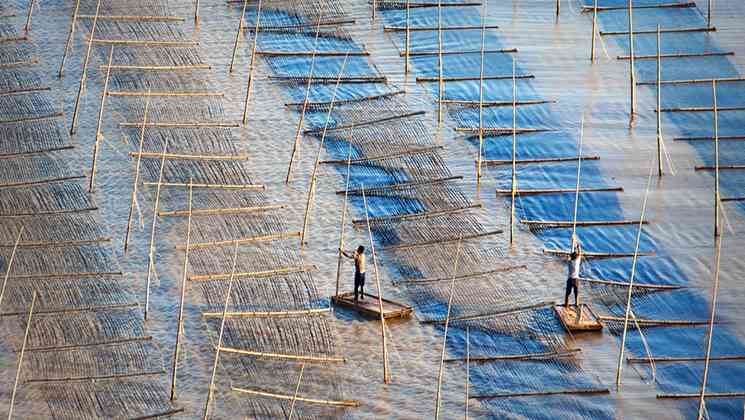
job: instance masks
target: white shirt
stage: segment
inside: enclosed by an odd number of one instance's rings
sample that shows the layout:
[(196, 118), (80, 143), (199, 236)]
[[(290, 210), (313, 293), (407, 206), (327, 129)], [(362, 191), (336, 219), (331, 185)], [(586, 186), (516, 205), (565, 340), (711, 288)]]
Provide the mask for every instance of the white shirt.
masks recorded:
[(582, 257), (578, 254), (576, 258), (570, 261), (569, 265), (570, 271), (570, 278), (574, 279), (579, 278), (580, 274), (581, 258)]

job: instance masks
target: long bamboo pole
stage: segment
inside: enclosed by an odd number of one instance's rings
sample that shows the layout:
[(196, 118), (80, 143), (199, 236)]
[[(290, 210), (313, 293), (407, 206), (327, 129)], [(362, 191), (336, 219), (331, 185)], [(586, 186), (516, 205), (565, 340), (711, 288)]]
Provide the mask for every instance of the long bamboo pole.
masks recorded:
[(470, 326), (466, 326), (466, 366), (465, 389), (465, 420), (468, 420), (469, 416), (469, 399), (470, 377)]
[(457, 276), (460, 257), (462, 249), (462, 242), (459, 240), (457, 247), (454, 264), (453, 274), (450, 286), (447, 310), (444, 327), (443, 341), (441, 351), (441, 357), (439, 365), (435, 404), (435, 420), (439, 420), (440, 414), (441, 390), (442, 381), (444, 370), (444, 362), (448, 331), (453, 299), (455, 290), (455, 280)]
[(76, 4), (74, 9), (67, 40), (64, 48), (63, 55), (58, 72), (58, 77), (62, 78), (64, 74), (64, 69), (68, 53), (72, 45), (74, 38), (75, 29), (78, 17), (79, 8), (80, 0), (76, 0)]
[(18, 361), (16, 374), (14, 386), (12, 392), (8, 415), (8, 420), (12, 419), (13, 410), (14, 402), (16, 397), (17, 389), (20, 378), (23, 360), (26, 347), (27, 343), (32, 320), (33, 310), (36, 302), (37, 296), (37, 292), (34, 290), (32, 297), (32, 301), (30, 307), (23, 341)]
[(628, 37), (630, 52), (629, 66), (630, 80), (630, 110), (629, 125), (633, 124), (634, 118), (636, 111), (636, 89), (634, 45), (633, 20), (633, 9), (632, 0), (628, 0), (628, 21), (629, 33)]
[(35, 0), (30, 0), (28, 8), (27, 17), (26, 22), (23, 29), (26, 36), (30, 35), (29, 34), (30, 29), (31, 25), (33, 8), (35, 3)]
[(576, 183), (573, 211), (571, 240), (572, 242), (572, 250), (574, 250), (575, 244), (578, 242), (576, 234), (577, 222), (578, 209), (579, 201), (580, 183), (581, 175), (581, 156), (583, 143), (584, 129), (584, 114), (581, 120), (580, 133), (578, 144), (578, 153)]
[(594, 63), (596, 58), (596, 45), (597, 23), (597, 0), (594, 0), (593, 8), (592, 29), (591, 53), (590, 55), (591, 63)]
[(213, 394), (215, 380), (223, 338), (227, 310), (231, 297), (233, 284), (236, 270), (238, 255), (239, 244), (236, 242), (233, 253), (231, 274), (229, 279), (227, 291), (223, 308), (223, 313), (220, 326), (218, 338), (218, 343), (215, 350), (215, 354), (207, 396), (204, 409), (203, 420), (208, 420), (209, 408)]
[(176, 387), (178, 362), (180, 350), (181, 338), (183, 334), (183, 325), (184, 305), (187, 285), (188, 271), (189, 253), (191, 238), (193, 199), (193, 189), (190, 185), (188, 192), (188, 208), (187, 231), (186, 244), (180, 295), (177, 333), (175, 343), (173, 360), (172, 365), (172, 374), (170, 400), (173, 401), (176, 399)]
[(249, 65), (249, 71), (246, 94), (242, 122), (244, 126), (247, 124), (248, 109), (251, 95), (254, 83), (254, 77), (253, 77), (255, 66), (256, 49), (260, 30), (260, 25), (262, 4), (262, 0), (259, 0), (257, 10), (257, 15), (251, 54)]
[(293, 397), (291, 401), (290, 410), (288, 417), (288, 420), (292, 420), (294, 412), (295, 403), (296, 403), (301, 383), (303, 376), (305, 364), (303, 363), (301, 367), (298, 379)]
[(23, 224), (17, 236), (12, 252), (7, 264), (6, 271), (3, 282), (2, 289), (0, 289), (0, 306), (3, 300), (11, 270), (20, 241), (25, 228)]
[(406, 0), (406, 12), (405, 47), (405, 75), (409, 74), (409, 67), (410, 59), (409, 55), (410, 49), (410, 31), (411, 33), (410, 24), (410, 4), (411, 0)]
[(88, 189), (89, 193), (93, 192), (95, 181), (95, 176), (97, 165), (97, 159), (100, 145), (101, 133), (101, 128), (103, 121), (103, 117), (109, 82), (113, 57), (114, 47), (113, 45), (110, 50), (103, 92), (102, 93), (100, 106), (98, 116), (93, 151), (92, 155), (91, 170)]
[(339, 296), (341, 270), (344, 245), (344, 236), (346, 224), (346, 218), (348, 207), (348, 196), (351, 173), (351, 168), (352, 142), (349, 140), (348, 151), (347, 170), (345, 186), (345, 191), (343, 208), (341, 221), (340, 232), (339, 246), (337, 262), (336, 285), (335, 296)]
[(713, 107), (713, 124), (715, 153), (715, 180), (714, 209), (715, 213), (714, 216), (714, 235), (716, 239), (720, 234), (720, 224), (719, 220), (720, 212), (720, 197), (719, 188), (720, 184), (719, 161), (719, 150), (718, 127), (717, 89), (717, 83), (715, 79), (712, 83)]
[(200, 17), (199, 8), (200, 10), (200, 0), (196, 0), (195, 5), (194, 19), (197, 26), (199, 25)]
[(656, 93), (657, 107), (656, 132), (658, 169), (658, 176), (663, 176), (662, 161), (662, 142), (661, 97), (661, 39), (660, 24), (657, 25), (656, 42), (656, 54), (657, 52), (656, 67), (657, 91)]
[(131, 222), (135, 205), (139, 179), (139, 171), (141, 164), (145, 132), (145, 128), (147, 125), (147, 120), (150, 102), (150, 94), (146, 98), (146, 100), (141, 127), (138, 151), (135, 172), (129, 210), (128, 214), (128, 218), (123, 247), (124, 247), (124, 253), (127, 253), (131, 227)]
[[(149, 312), (149, 303), (152, 275), (155, 271), (155, 237), (159, 206), (161, 188), (163, 181), (164, 170), (166, 161), (166, 156), (169, 143), (170, 137), (166, 136), (163, 148), (163, 153), (160, 164), (159, 173), (156, 189), (156, 193), (153, 211), (153, 220), (152, 220), (148, 254), (147, 282), (146, 289), (146, 299), (144, 313), (144, 319), (147, 320)], [(189, 189), (194, 188), (190, 180)]]
[(515, 216), (517, 192), (517, 168), (516, 163), (517, 159), (516, 155), (517, 145), (517, 114), (516, 116), (517, 108), (516, 106), (517, 102), (516, 68), (515, 58), (513, 56), (512, 63), (512, 135), (511, 178), (511, 187), (510, 192), (511, 196), (510, 209), (510, 218), (509, 222), (510, 226), (510, 245), (514, 245), (515, 233)]
[(709, 320), (706, 350), (702, 383), (701, 387), (698, 410), (698, 420), (703, 420), (705, 410), (705, 395), (708, 378), (713, 337), (713, 328), (715, 321), (716, 308), (719, 289), (720, 268), (721, 254), (721, 249), (723, 237), (715, 238), (716, 242), (715, 269), (714, 274), (712, 296), (712, 300)]
[(368, 209), (366, 196), (363, 188), (363, 201), (367, 226), (368, 235), (371, 247), (374, 272), (377, 288), (380, 317), (383, 353), (383, 381), (386, 385), (389, 381), (389, 373), (386, 329), (386, 323), (384, 314), (382, 289), (381, 287), (377, 262), (377, 258), (369, 218), (369, 209)]
[(477, 193), (480, 188), (480, 186), (483, 152), (484, 134), (483, 125), (483, 114), (484, 88), (483, 84), (484, 70), (485, 29), (485, 18), (487, 11), (486, 4), (487, 6), (487, 1), (485, 0), (483, 5), (481, 27), (480, 65), (479, 80), (479, 146), (477, 166)]
[[(630, 315), (631, 315), (631, 301), (638, 259), (644, 220), (654, 167), (653, 163), (651, 164), (641, 210), (639, 226), (637, 234), (635, 249), (632, 261), (631, 274), (629, 279), (624, 319), (624, 326), (620, 348), (616, 374), (616, 388), (620, 391), (624, 351)], [(634, 316), (637, 327), (639, 325)]]
[(334, 90), (332, 94), (332, 100), (328, 110), (315, 162), (311, 175), (307, 197), (300, 242), (300, 252), (303, 253), (306, 241), (305, 240), (309, 223), (312, 204), (314, 200), (318, 169), (321, 155), (324, 145), (327, 131), (331, 120), (331, 115), (334, 107), (334, 103), (341, 83), (341, 78), (344, 73), (347, 64), (348, 54), (342, 63)]
[[(83, 65), (83, 68), (79, 84), (79, 88), (74, 107), (70, 131), (70, 135), (75, 134), (77, 129), (77, 122), (80, 108), (81, 98), (84, 93), (87, 79), (87, 70), (90, 59), (93, 42), (89, 42), (88, 45)], [(94, 39), (95, 32), (100, 9), (101, 0), (97, 0), (96, 12), (93, 21), (90, 36), (90, 40)]]
[(320, 32), (322, 16), (319, 16), (318, 22), (316, 28), (313, 51), (315, 53), (311, 56), (311, 60), (309, 72), (300, 118), (297, 125), (294, 141), (287, 172), (285, 182), (287, 185), (290, 181), (292, 176), (292, 171), (296, 155), (299, 151), (301, 141), (303, 133), (303, 128), (305, 116), (309, 101), (309, 97), (314, 73), (317, 44)]
[(711, 27), (712, 16), (712, 12), (713, 0), (707, 0), (707, 27)]
[(243, 5), (239, 22), (238, 30), (236, 32), (231, 59), (229, 66), (229, 73), (233, 72), (234, 63), (237, 49), (242, 31), (243, 31), (244, 22), (246, 7), (247, 9), (248, 0), (243, 0)]
[(443, 78), (443, 48), (442, 33), (443, 35), (442, 26), (442, 0), (438, 0), (438, 29), (437, 33), (438, 39), (438, 49), (437, 53), (438, 57), (438, 100), (437, 119), (438, 127), (440, 127), (442, 123), (443, 115), (444, 83)]

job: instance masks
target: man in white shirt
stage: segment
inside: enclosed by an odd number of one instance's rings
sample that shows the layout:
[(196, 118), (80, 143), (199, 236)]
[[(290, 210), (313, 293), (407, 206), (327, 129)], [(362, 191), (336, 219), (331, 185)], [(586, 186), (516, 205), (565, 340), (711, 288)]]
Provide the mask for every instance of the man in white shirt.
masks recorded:
[(359, 289), (359, 299), (364, 299), (364, 289), (366, 266), (366, 260), (364, 252), (364, 246), (359, 246), (356, 251), (352, 254), (340, 249), (341, 253), (346, 257), (354, 260), (355, 267), (354, 286), (354, 300), (358, 301), (358, 287)]
[(575, 306), (579, 307), (579, 298), (578, 291), (581, 263), (581, 247), (578, 241), (573, 237), (573, 246), (568, 265), (568, 277), (566, 283), (564, 306), (568, 306), (569, 298), (572, 292), (574, 292), (575, 298)]

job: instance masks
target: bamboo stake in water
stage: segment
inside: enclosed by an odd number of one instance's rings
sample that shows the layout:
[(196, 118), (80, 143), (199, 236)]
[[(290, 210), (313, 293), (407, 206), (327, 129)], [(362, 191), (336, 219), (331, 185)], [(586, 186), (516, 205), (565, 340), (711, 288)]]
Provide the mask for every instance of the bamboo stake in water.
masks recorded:
[(260, 28), (262, 0), (259, 0), (257, 10), (257, 15), (251, 54), (249, 65), (249, 73), (247, 85), (247, 88), (244, 106), (243, 116), (242, 120), (244, 127), (247, 123), (248, 108), (253, 86), (254, 79), (253, 76), (255, 65), (255, 61), (257, 44)]
[(483, 144), (484, 140), (483, 129), (483, 104), (484, 88), (483, 84), (484, 72), (484, 60), (485, 38), (485, 18), (487, 10), (486, 5), (488, 1), (485, 0), (483, 6), (481, 28), (481, 38), (480, 61), (479, 86), (479, 147), (477, 167), (477, 193), (480, 187), (483, 151)]
[(511, 177), (511, 193), (510, 214), (510, 218), (509, 222), (510, 226), (510, 245), (514, 245), (515, 229), (515, 213), (516, 207), (517, 185), (516, 154), (517, 144), (517, 140), (516, 136), (517, 132), (516, 121), (517, 97), (516, 74), (516, 62), (514, 56), (512, 59), (512, 138), (512, 154)]
[(369, 217), (369, 211), (364, 187), (363, 185), (362, 193), (365, 212), (365, 217), (371, 249), (374, 272), (378, 295), (378, 300), (380, 316), (383, 353), (383, 381), (386, 385), (389, 382), (387, 341), (385, 319), (384, 314), (382, 290), (380, 282), (378, 266), (377, 265), (377, 259)]
[(81, 77), (79, 84), (79, 88), (74, 107), (70, 132), (71, 136), (76, 133), (78, 116), (80, 107), (81, 97), (84, 93), (87, 79), (87, 71), (93, 44), (92, 40), (94, 39), (95, 32), (100, 9), (101, 0), (97, 0), (96, 10), (92, 25), (91, 32), (89, 36), (90, 41), (88, 44), (84, 61)]
[(24, 32), (27, 37), (29, 34), (31, 24), (33, 8), (35, 1), (36, 0), (30, 0), (28, 9), (26, 22), (24, 26)]
[(79, 10), (80, 0), (76, 0), (76, 4), (74, 10), (68, 35), (58, 73), (59, 78), (63, 77), (64, 73), (64, 69), (68, 53), (71, 47), (73, 42), (76, 24)]
[(237, 49), (241, 34), (242, 34), (243, 30), (245, 14), (248, 2), (247, 0), (244, 0), (241, 14), (239, 22), (239, 26), (236, 32), (233, 49), (230, 62), (229, 69), (229, 73), (232, 73)]
[(713, 126), (714, 134), (715, 156), (715, 181), (714, 208), (715, 212), (714, 219), (714, 236), (719, 238), (720, 232), (720, 224), (719, 220), (720, 212), (720, 198), (719, 189), (720, 183), (719, 160), (719, 147), (718, 124), (717, 87), (717, 83), (715, 79), (712, 82), (713, 106)]
[[(148, 266), (146, 292), (146, 298), (144, 314), (144, 319), (147, 320), (149, 312), (149, 302), (152, 274), (155, 270), (155, 235), (158, 216), (160, 195), (162, 185), (167, 152), (170, 137), (166, 136), (161, 159), (158, 179), (156, 187), (156, 193), (153, 211), (153, 220), (151, 225), (151, 229), (148, 256)], [(192, 187), (191, 181), (188, 187)]]
[(23, 341), (20, 353), (18, 362), (16, 375), (10, 403), (8, 416), (8, 420), (12, 420), (13, 408), (21, 373), (21, 370), (29, 333), (32, 320), (32, 316), (38, 292), (34, 291), (32, 297), (32, 301), (30, 307)]
[(239, 243), (236, 241), (234, 248), (232, 263), (232, 267), (223, 309), (217, 344), (208, 391), (204, 409), (203, 420), (208, 420), (209, 408), (214, 390), (214, 386), (220, 351), (221, 351), (227, 311), (229, 303), (231, 298), (232, 290), (237, 264)]
[(318, 151), (311, 175), (308, 191), (302, 231), (301, 230), (300, 248), (301, 256), (304, 250), (305, 242), (310, 216), (311, 209), (314, 198), (317, 178), (317, 173), (324, 144), (327, 132), (339, 87), (345, 70), (348, 58), (348, 55), (346, 55), (340, 69), (330, 103), (321, 137)]
[(557, 22), (560, 14), (560, 0), (556, 0), (555, 5), (555, 15), (557, 20)]
[(199, 13), (200, 4), (200, 0), (196, 0), (195, 5), (194, 19), (197, 26), (199, 25), (200, 16)]
[(469, 404), (468, 406), (469, 398), (470, 376), (470, 326), (466, 326), (466, 367), (465, 390), (465, 420), (468, 420), (469, 416)]
[(657, 90), (656, 94), (657, 104), (657, 125), (656, 130), (658, 170), (658, 176), (663, 176), (662, 161), (662, 143), (661, 98), (661, 47), (660, 24), (657, 25), (656, 42), (656, 48), (657, 56), (656, 60)]
[(137, 194), (139, 178), (139, 170), (141, 165), (143, 145), (144, 142), (145, 130), (147, 123), (150, 101), (150, 95), (148, 94), (146, 98), (142, 124), (140, 134), (139, 145), (134, 178), (130, 204), (128, 218), (123, 247), (124, 247), (124, 253), (127, 253), (131, 227), (131, 222)]
[(717, 300), (719, 289), (720, 265), (721, 255), (722, 237), (715, 239), (716, 245), (715, 266), (710, 317), (708, 328), (706, 351), (703, 376), (699, 400), (698, 413), (698, 420), (704, 420), (705, 404), (705, 392), (708, 379), (708, 375), (713, 337), (713, 328), (715, 319)]
[(708, 0), (707, 3), (707, 27), (710, 28), (712, 27), (712, 12), (713, 0)]
[(296, 386), (296, 388), (291, 402), (290, 411), (288, 416), (288, 420), (292, 420), (293, 417), (295, 404), (297, 399), (301, 382), (303, 377), (305, 363), (301, 364), (301, 368)]
[(337, 263), (336, 284), (335, 296), (339, 296), (341, 270), (344, 245), (344, 238), (346, 219), (348, 204), (348, 194), (350, 181), (351, 169), (352, 142), (349, 140), (348, 150), (347, 171), (345, 187), (345, 191), (343, 208), (341, 221), (338, 259)]
[(322, 14), (318, 20), (314, 42), (313, 53), (311, 56), (310, 71), (307, 82), (300, 118), (297, 125), (296, 132), (286, 177), (285, 184), (289, 183), (291, 179), (294, 162), (299, 149), (303, 133), (303, 128), (304, 120), (309, 101), (309, 98), (314, 72), (317, 44), (320, 33)]
[(624, 319), (624, 326), (617, 365), (616, 378), (616, 388), (620, 391), (622, 367), (629, 320), (631, 313), (631, 304), (632, 292), (634, 287), (634, 283), (641, 239), (647, 204), (651, 183), (654, 165), (650, 165), (650, 169), (645, 192), (639, 221), (639, 225), (637, 235), (635, 249), (632, 261), (631, 273), (628, 286)]
[(108, 91), (108, 87), (112, 65), (114, 46), (111, 46), (106, 75), (98, 116), (96, 130), (91, 167), (91, 172), (89, 182), (89, 193), (93, 192), (95, 181), (95, 176), (97, 165), (97, 158), (100, 146), (101, 130), (106, 98)]
[(632, 0), (628, 0), (628, 8), (629, 46), (630, 50), (629, 59), (630, 87), (630, 116), (629, 125), (633, 123), (636, 110), (636, 89), (634, 45), (633, 26), (633, 9)]
[(443, 106), (444, 92), (443, 69), (443, 62), (442, 21), (442, 0), (438, 0), (438, 95), (439, 99), (438, 104), (437, 117), (438, 127), (441, 126), (443, 118)]
[(13, 263), (16, 253), (18, 247), (23, 233), (26, 227), (22, 225), (17, 237), (7, 265), (3, 283), (2, 288), (0, 291), (0, 305), (2, 304), (5, 292)]
[(436, 392), (435, 411), (435, 420), (439, 420), (440, 412), (441, 390), (444, 366), (444, 361), (450, 317), (455, 287), (455, 281), (457, 277), (458, 267), (462, 246), (462, 240), (459, 238), (455, 257), (453, 274), (450, 287), (447, 310), (445, 321), (442, 347), (441, 350), (441, 359), (439, 364), (438, 379)]
[(170, 399), (173, 402), (176, 398), (176, 390), (177, 372), (180, 349), (180, 341), (183, 334), (183, 324), (184, 306), (188, 274), (188, 269), (191, 229), (192, 223), (192, 212), (193, 194), (192, 179), (190, 179), (188, 194), (188, 208), (187, 231), (186, 244), (180, 295), (177, 334), (175, 342), (174, 353), (172, 365), (172, 375)]
[(409, 62), (410, 40), (410, 0), (406, 0), (406, 21), (405, 44), (405, 52), (406, 50), (405, 59), (405, 74), (409, 74)]
[(592, 30), (591, 53), (591, 62), (594, 63), (596, 58), (596, 45), (597, 23), (597, 0), (594, 0), (593, 12), (592, 25)]

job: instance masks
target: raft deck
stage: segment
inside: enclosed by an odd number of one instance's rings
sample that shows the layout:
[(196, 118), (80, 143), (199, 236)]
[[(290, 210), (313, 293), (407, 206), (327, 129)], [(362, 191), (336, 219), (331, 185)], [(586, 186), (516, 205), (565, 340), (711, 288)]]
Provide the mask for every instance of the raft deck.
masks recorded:
[[(354, 310), (366, 316), (380, 319), (380, 306), (378, 296), (366, 293), (364, 293), (364, 299), (356, 301), (354, 301), (354, 292), (345, 292), (331, 297), (332, 302), (337, 305), (343, 306)], [(407, 317), (411, 315), (413, 311), (412, 307), (404, 304), (399, 303), (386, 299), (382, 299), (383, 307), (383, 317), (386, 319)]]
[(555, 305), (554, 309), (566, 330), (572, 332), (599, 331), (603, 329), (603, 324), (597, 315), (592, 311), (591, 307), (585, 304), (580, 304), (581, 310), (581, 316), (579, 320), (577, 320), (577, 308), (574, 304), (567, 307), (563, 305)]

